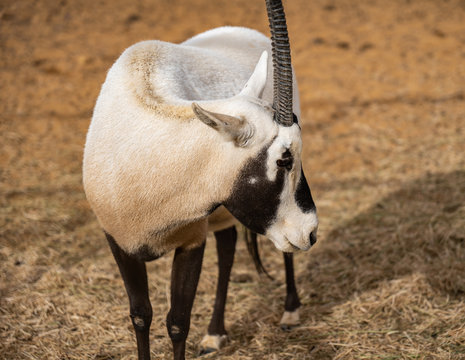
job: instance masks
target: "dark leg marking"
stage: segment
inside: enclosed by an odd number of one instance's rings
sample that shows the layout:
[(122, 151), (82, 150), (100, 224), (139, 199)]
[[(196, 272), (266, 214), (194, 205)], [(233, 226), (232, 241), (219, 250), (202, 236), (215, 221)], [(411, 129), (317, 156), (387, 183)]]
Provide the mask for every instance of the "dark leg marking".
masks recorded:
[(173, 261), (171, 280), (171, 308), (168, 314), (166, 323), (169, 335), (172, 341), (175, 360), (185, 360), (185, 345), (187, 336), (189, 331), (191, 311), (201, 270), (205, 244), (204, 242), (201, 246), (190, 250), (186, 250), (181, 248), (176, 249)]
[(301, 306), (301, 304), (297, 293), (295, 281), (293, 261), (293, 253), (283, 253), (284, 260), (285, 264), (286, 278), (286, 285), (287, 295), (285, 305), (285, 311), (293, 311)]
[[(301, 303), (298, 296), (295, 282), (293, 260), (293, 253), (283, 253), (286, 275), (286, 292), (287, 292), (285, 304), (285, 312), (295, 312), (301, 305)], [(281, 323), (281, 328), (284, 330), (288, 330), (298, 324), (289, 324), (283, 323), (284, 318)]]
[(106, 233), (107, 240), (120, 271), (129, 298), (130, 306), (130, 315), (136, 335), (139, 360), (150, 360), (150, 355), (149, 332), (152, 319), (152, 309), (148, 293), (147, 274), (144, 262), (125, 253), (117, 244), (112, 236)]
[(234, 260), (235, 251), (237, 236), (236, 228), (234, 226), (221, 231), (215, 232), (218, 258), (218, 280), (216, 296), (213, 314), (208, 330), (208, 334), (227, 335), (224, 325), (224, 314), (227, 296), (228, 287), (230, 275)]
[[(208, 335), (221, 337), (227, 335), (224, 324), (224, 316), (230, 275), (234, 259), (237, 236), (236, 228), (234, 226), (224, 230), (215, 232), (218, 260), (218, 279), (215, 303), (212, 317), (208, 329)], [(203, 346), (201, 343), (200, 355), (219, 350), (208, 345)]]

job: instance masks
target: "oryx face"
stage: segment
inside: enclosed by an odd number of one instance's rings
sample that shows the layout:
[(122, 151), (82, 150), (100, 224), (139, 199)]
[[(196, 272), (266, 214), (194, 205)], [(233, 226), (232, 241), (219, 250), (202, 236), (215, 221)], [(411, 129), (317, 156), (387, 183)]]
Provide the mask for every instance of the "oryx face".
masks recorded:
[(249, 102), (247, 98), (239, 98), (232, 100), (232, 104), (224, 105), (230, 115), (213, 113), (194, 103), (193, 108), (198, 118), (221, 134), (225, 140), (235, 143), (237, 148), (253, 151), (254, 155), (248, 158), (239, 171), (229, 196), (222, 204), (241, 222), (253, 231), (267, 236), (280, 251), (291, 252), (299, 249), (308, 250), (316, 241), (316, 232), (318, 223), (315, 206), (301, 164), (302, 141), (300, 127), (296, 121), (290, 126), (284, 126), (274, 121), (273, 112), (269, 106)]
[(271, 142), (264, 147), (256, 157), (248, 161), (242, 170), (234, 186), (231, 196), (224, 204), (233, 215), (246, 226), (255, 232), (266, 235), (275, 245), (278, 249), (287, 252), (291, 252), (298, 249), (307, 250), (315, 243), (318, 222), (314, 202), (301, 166), (301, 137), (299, 125), (296, 123), (289, 127), (279, 126), (277, 135)]
[[(251, 77), (239, 95), (222, 103), (222, 107), (227, 115), (208, 111), (194, 103), (192, 108), (199, 119), (222, 134), (225, 140), (234, 142), (237, 147), (248, 148), (260, 144), (257, 152), (242, 167), (228, 199), (222, 203), (236, 218), (253, 231), (268, 236), (279, 250), (290, 252), (300, 249), (307, 250), (316, 242), (316, 234), (318, 223), (315, 206), (301, 164), (301, 153), (302, 149), (301, 132), (296, 116), (292, 114), (292, 70), (289, 62), (284, 68), (280, 65), (281, 72), (285, 75), (284, 80), (280, 72), (274, 72), (275, 81), (279, 85), (274, 87), (275, 91), (273, 105), (261, 101), (261, 95), (267, 83), (267, 54), (265, 51), (259, 60)], [(281, 84), (285, 91), (280, 91)]]

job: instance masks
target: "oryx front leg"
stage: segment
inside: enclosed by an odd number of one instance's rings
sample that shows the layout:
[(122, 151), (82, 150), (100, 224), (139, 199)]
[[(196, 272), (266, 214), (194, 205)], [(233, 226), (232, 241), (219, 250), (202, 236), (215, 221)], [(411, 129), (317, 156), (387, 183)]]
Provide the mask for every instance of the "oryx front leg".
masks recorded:
[(205, 246), (205, 241), (200, 246), (192, 249), (177, 248), (175, 252), (172, 268), (171, 285), (171, 308), (167, 316), (166, 326), (173, 345), (174, 359), (179, 360), (185, 359), (185, 345), (187, 336), (189, 331), (191, 311), (199, 279)]
[(294, 270), (293, 261), (293, 253), (283, 253), (284, 260), (285, 264), (286, 278), (286, 292), (285, 311), (280, 322), (280, 327), (284, 330), (289, 330), (299, 325), (300, 323), (299, 309), (301, 305), (297, 292), (295, 282)]
[(212, 318), (209, 325), (207, 335), (205, 335), (200, 344), (200, 355), (217, 351), (226, 343), (228, 338), (224, 323), (224, 315), (229, 281), (232, 265), (233, 265), (237, 236), (236, 228), (234, 226), (224, 230), (215, 232), (218, 258), (218, 279), (216, 297)]
[(117, 244), (111, 235), (106, 234), (107, 239), (116, 262), (119, 268), (129, 298), (130, 306), (130, 314), (136, 335), (139, 360), (150, 360), (149, 332), (152, 319), (152, 309), (148, 293), (147, 275), (145, 262), (135, 258), (125, 253)]

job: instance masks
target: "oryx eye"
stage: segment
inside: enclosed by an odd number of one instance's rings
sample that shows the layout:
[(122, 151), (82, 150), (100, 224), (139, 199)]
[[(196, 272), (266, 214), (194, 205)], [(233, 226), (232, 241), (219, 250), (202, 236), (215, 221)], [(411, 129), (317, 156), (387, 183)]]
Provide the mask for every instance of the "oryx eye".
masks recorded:
[(293, 159), (292, 155), (289, 150), (287, 150), (282, 154), (282, 158), (277, 160), (276, 164), (280, 167), (283, 167), (287, 169), (287, 170), (291, 170), (292, 168), (293, 163)]

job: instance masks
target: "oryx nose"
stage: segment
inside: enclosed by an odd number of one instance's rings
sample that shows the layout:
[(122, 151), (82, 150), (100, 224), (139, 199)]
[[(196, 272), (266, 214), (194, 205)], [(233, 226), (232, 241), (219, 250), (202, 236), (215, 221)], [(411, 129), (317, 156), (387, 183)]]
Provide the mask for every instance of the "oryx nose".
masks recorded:
[(311, 246), (313, 246), (317, 241), (316, 231), (312, 231), (309, 236)]

